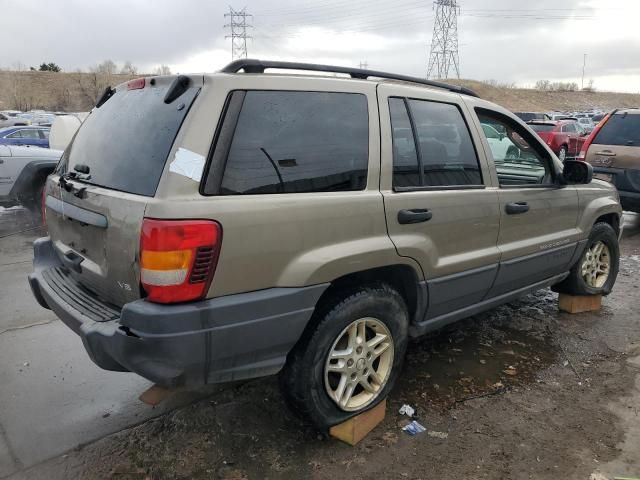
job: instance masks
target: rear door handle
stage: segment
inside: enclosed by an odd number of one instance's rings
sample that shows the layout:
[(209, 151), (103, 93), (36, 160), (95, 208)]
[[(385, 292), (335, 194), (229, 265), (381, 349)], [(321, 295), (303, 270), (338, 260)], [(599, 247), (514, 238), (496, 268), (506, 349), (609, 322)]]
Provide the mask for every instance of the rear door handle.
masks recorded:
[(530, 207), (529, 206), (527, 202), (512, 202), (514, 203), (509, 203), (505, 205), (505, 210), (507, 214), (520, 214), (528, 212)]
[(599, 152), (595, 152), (595, 155), (605, 156), (612, 157), (616, 156), (616, 154), (615, 152), (607, 151), (601, 151)]
[(398, 223), (403, 224), (413, 224), (425, 222), (432, 218), (432, 212), (427, 209), (403, 209), (398, 212)]

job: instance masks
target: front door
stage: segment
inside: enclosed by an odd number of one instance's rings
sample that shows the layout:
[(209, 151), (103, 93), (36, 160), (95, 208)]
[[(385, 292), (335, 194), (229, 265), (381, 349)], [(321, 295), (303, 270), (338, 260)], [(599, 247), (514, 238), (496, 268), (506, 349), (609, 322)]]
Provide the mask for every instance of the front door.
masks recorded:
[(441, 93), (421, 88), (410, 87), (402, 88), (382, 85), (378, 87), (382, 140), (382, 168), (381, 185), (389, 234), (399, 254), (415, 259), (422, 267), (428, 285), (429, 301), (426, 319), (434, 319), (478, 302), (484, 298), (496, 276), (500, 256), (497, 244), (500, 218), (497, 191), (488, 183), (489, 173), (481, 148), (476, 148), (480, 139), (476, 132), (470, 130), (462, 106)]
[[(476, 110), (481, 127), (488, 126), (506, 133), (502, 141), (507, 144), (505, 149), (494, 148), (492, 143), (486, 142), (485, 147), (492, 155), (499, 189), (500, 229), (498, 244), (501, 254), (500, 269), (494, 285), (489, 293), (489, 298), (540, 282), (567, 271), (574, 254), (580, 234), (577, 228), (578, 208), (578, 196), (576, 188), (571, 186), (561, 186), (556, 180), (560, 170), (548, 152), (531, 133), (509, 117), (500, 113), (482, 108)], [(512, 153), (506, 158), (501, 153), (507, 150)]]

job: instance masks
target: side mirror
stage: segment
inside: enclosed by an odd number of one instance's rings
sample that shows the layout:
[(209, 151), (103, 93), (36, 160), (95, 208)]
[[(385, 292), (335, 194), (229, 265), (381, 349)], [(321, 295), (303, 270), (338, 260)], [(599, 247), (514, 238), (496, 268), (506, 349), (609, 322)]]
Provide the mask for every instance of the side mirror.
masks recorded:
[(562, 176), (564, 183), (569, 185), (586, 184), (591, 183), (593, 176), (593, 169), (591, 165), (583, 161), (571, 160), (565, 160), (563, 170)]

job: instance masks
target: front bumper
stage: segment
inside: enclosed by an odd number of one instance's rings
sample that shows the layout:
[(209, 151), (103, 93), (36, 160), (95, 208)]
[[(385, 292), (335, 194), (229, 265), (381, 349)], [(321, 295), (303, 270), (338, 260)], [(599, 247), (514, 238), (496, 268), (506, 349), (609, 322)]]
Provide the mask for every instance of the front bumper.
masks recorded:
[(277, 373), (285, 363), (287, 354), (299, 339), (310, 318), (317, 301), (326, 288), (327, 284), (296, 288), (275, 288), (176, 305), (162, 305), (139, 300), (127, 304), (120, 310), (101, 301), (69, 276), (65, 278), (65, 268), (58, 259), (50, 240), (47, 236), (36, 241), (34, 245), (34, 271), (28, 278), (35, 297), (42, 306), (50, 309), (82, 339), (84, 346), (92, 360), (103, 369), (117, 371), (131, 371), (163, 386), (193, 385), (251, 378)]

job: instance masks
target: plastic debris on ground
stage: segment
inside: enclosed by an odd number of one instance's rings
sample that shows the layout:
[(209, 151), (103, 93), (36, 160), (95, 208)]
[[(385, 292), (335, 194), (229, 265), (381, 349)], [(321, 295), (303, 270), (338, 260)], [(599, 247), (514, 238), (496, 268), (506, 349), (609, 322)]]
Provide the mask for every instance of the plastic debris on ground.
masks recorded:
[(410, 406), (411, 405), (405, 404), (399, 409), (399, 414), (401, 415), (405, 415), (412, 418), (415, 413), (415, 409)]
[(433, 438), (446, 439), (448, 438), (448, 433), (446, 432), (432, 431), (428, 431), (427, 434)]
[(416, 421), (414, 420), (402, 428), (402, 430), (412, 436), (426, 431), (426, 428)]

